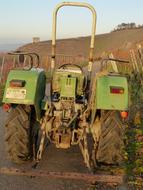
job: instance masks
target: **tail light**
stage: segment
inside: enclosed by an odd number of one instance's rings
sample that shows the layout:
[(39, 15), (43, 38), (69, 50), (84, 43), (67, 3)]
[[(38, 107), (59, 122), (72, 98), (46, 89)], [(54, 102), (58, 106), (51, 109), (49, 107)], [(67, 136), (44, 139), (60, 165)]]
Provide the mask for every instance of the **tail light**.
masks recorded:
[(121, 111), (120, 114), (123, 119), (126, 119), (128, 116), (128, 112), (126, 111)]
[(12, 87), (24, 87), (26, 82), (27, 81), (21, 80), (11, 80), (9, 84), (11, 88)]
[(124, 94), (124, 88), (120, 87), (110, 87), (110, 93), (115, 94)]
[(3, 104), (3, 107), (2, 107), (5, 112), (8, 112), (10, 110), (11, 106), (11, 104)]

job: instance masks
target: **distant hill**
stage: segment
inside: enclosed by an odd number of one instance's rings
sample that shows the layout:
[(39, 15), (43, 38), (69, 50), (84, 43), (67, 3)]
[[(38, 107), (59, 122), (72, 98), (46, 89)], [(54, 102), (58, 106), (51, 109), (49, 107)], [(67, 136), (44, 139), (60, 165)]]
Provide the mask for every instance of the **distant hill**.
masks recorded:
[(0, 52), (6, 52), (14, 50), (23, 45), (21, 44), (0, 44)]
[[(138, 43), (143, 41), (143, 28), (139, 28), (141, 29), (130, 29), (114, 32), (98, 35), (96, 36), (95, 51), (95, 56), (98, 56), (105, 51), (113, 51), (119, 49), (126, 49), (130, 48), (133, 44)], [(90, 40), (90, 37), (80, 37), (78, 38), (66, 39), (58, 40), (57, 43), (57, 54), (63, 54), (76, 56), (78, 55), (82, 55), (86, 57), (88, 56)], [(51, 54), (51, 41), (43, 41), (45, 42), (34, 43), (28, 44), (19, 48), (21, 50), (29, 51), (33, 51), (38, 53), (43, 56), (50, 54)]]

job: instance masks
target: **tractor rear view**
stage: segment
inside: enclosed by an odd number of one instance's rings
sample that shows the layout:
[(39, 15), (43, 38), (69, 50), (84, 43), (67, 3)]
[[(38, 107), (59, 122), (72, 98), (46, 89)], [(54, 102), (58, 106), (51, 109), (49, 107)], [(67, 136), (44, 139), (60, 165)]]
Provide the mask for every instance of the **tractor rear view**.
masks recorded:
[[(122, 152), (124, 144), (123, 142), (124, 130), (123, 120), (126, 118), (128, 109), (128, 87), (127, 78), (116, 72), (111, 73), (104, 69), (104, 65), (114, 61), (113, 59), (103, 60), (101, 69), (93, 78), (91, 74), (94, 67), (93, 63), (95, 39), (96, 19), (96, 13), (94, 8), (87, 3), (65, 2), (58, 5), (55, 10), (53, 16), (53, 27), (52, 52), (50, 81), (46, 82), (46, 71), (38, 67), (38, 63), (34, 69), (33, 64), (33, 57), (35, 54), (28, 54), (31, 59), (31, 67), (15, 70), (11, 70), (7, 79), (3, 100), (5, 110), (9, 113), (6, 123), (6, 141), (8, 149), (8, 153), (11, 160), (16, 163), (22, 163), (32, 159), (37, 163), (41, 160), (43, 151), (46, 144), (54, 143), (57, 148), (67, 149), (75, 145), (79, 145), (86, 166), (90, 169), (100, 163), (111, 164), (120, 164), (123, 160), (123, 156)], [(56, 36), (57, 14), (59, 9), (64, 6), (75, 6), (88, 8), (92, 12), (93, 18), (91, 41), (90, 45), (89, 62), (87, 71), (76, 64), (64, 64), (57, 68), (56, 65)], [(25, 52), (14, 52), (13, 55), (18, 55), (23, 63)], [(123, 60), (115, 60), (121, 62)]]

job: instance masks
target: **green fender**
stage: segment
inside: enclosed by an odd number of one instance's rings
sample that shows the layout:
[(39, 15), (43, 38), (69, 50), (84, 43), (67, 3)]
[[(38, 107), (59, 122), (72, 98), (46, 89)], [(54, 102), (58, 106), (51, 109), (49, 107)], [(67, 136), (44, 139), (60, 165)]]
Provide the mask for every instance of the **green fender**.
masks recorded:
[[(5, 90), (4, 89), (3, 103), (19, 104), (32, 105), (34, 106), (36, 111), (37, 119), (40, 120), (41, 116), (41, 107), (42, 99), (44, 98), (45, 94), (46, 77), (44, 72), (43, 69), (33, 69), (29, 71), (25, 70), (11, 70), (9, 73), (6, 83)], [(21, 87), (12, 87), (10, 84), (11, 81), (15, 81), (13, 80), (24, 81), (24, 85)]]
[[(97, 110), (112, 110), (125, 111), (129, 109), (129, 99), (128, 84), (127, 77), (118, 75), (113, 75), (108, 74), (110, 75), (101, 76), (95, 79), (93, 82), (97, 84), (94, 84), (96, 88), (94, 89), (92, 89), (92, 93), (94, 94), (92, 102), (92, 109), (91, 124), (93, 124)], [(111, 91), (113, 90), (114, 92)], [(119, 94), (118, 92), (119, 90)]]

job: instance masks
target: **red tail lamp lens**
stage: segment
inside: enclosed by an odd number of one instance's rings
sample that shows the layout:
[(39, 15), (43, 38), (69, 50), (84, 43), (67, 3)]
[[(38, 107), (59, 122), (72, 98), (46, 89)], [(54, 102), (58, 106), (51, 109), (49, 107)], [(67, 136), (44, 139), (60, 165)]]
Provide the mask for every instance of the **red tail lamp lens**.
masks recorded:
[(10, 87), (24, 87), (26, 82), (23, 80), (11, 80), (10, 83)]
[(125, 119), (128, 117), (128, 112), (127, 111), (123, 111), (121, 112), (120, 113), (122, 118)]
[(3, 110), (6, 112), (8, 112), (10, 110), (11, 106), (11, 104), (4, 104), (3, 106)]
[(115, 94), (124, 94), (124, 88), (120, 87), (110, 87), (110, 93)]

